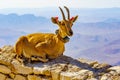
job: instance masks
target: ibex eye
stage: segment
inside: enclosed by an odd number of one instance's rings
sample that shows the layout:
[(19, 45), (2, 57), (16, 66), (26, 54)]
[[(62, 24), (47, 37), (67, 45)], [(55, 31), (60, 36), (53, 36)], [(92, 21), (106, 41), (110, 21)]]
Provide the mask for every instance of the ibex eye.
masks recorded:
[(65, 23), (62, 23), (62, 25), (65, 25)]

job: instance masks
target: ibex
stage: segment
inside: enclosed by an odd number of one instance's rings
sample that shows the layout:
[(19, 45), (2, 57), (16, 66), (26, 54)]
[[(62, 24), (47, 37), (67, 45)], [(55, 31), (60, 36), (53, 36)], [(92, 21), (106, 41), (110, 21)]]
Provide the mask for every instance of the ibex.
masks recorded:
[(69, 9), (65, 6), (63, 7), (66, 9), (68, 17), (66, 18), (68, 19), (66, 19), (63, 11), (61, 7), (59, 7), (60, 10), (62, 14), (63, 20), (59, 21), (58, 18), (59, 17), (52, 17), (51, 20), (53, 23), (58, 25), (59, 29), (57, 31), (56, 29), (56, 34), (52, 33), (35, 33), (20, 37), (16, 43), (14, 47), (14, 49), (18, 56), (19, 56), (23, 55), (24, 57), (29, 58), (33, 57), (38, 58), (39, 56), (39, 61), (46, 62), (50, 59), (54, 59), (62, 55), (65, 50), (65, 43), (69, 41), (69, 37), (67, 36), (72, 36), (73, 34), (73, 32), (71, 28), (72, 28), (74, 22), (77, 20), (78, 16), (77, 16), (70, 18), (70, 14)]

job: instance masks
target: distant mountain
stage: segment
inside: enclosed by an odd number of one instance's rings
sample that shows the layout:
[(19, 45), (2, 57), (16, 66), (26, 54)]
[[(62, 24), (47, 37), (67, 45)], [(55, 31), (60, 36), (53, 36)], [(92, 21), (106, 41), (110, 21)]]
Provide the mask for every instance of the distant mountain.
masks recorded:
[(120, 19), (119, 19), (110, 18), (106, 20), (103, 22), (110, 23), (120, 23)]
[[(47, 29), (48, 24), (50, 24), (50, 20), (47, 19), (47, 18), (39, 16), (35, 16), (32, 14), (16, 15), (18, 14), (10, 14), (6, 15), (0, 14), (0, 28), (4, 28), (11, 29), (17, 30), (16, 29), (20, 31), (20, 30), (23, 31), (28, 31), (29, 29), (33, 29), (30, 31), (39, 30), (45, 30), (45, 29), (49, 30), (49, 28)], [(47, 27), (44, 27), (45, 26)]]
[(75, 56), (81, 57), (79, 56), (84, 57), (85, 57), (89, 59), (98, 60), (101, 62), (105, 62), (113, 65), (120, 65), (120, 64), (118, 64), (120, 61), (120, 56), (119, 58), (120, 54), (120, 39), (116, 40), (115, 40), (103, 46), (92, 48), (81, 51), (80, 51), (78, 55)]
[(26, 35), (28, 33), (24, 32), (18, 31), (11, 29), (6, 29), (0, 28), (0, 47), (4, 46), (5, 45), (14, 45), (16, 41), (18, 38), (19, 37), (23, 35)]
[(25, 15), (11, 14), (6, 15), (4, 14), (0, 14), (0, 46), (2, 46), (6, 44), (12, 44), (12, 46), (17, 39), (19, 37), (23, 35), (25, 35), (29, 33), (36, 32), (51, 32), (53, 28), (54, 31), (54, 27), (50, 24), (52, 24), (51, 21), (44, 17), (38, 16), (32, 15), (34, 14), (23, 14)]
[[(79, 20), (77, 21), (82, 22), (100, 22), (105, 20), (109, 18), (111, 18), (120, 19), (120, 14), (119, 16), (120, 12), (120, 8), (70, 8), (71, 16), (71, 17), (77, 15), (79, 15)], [(0, 9), (0, 13), (3, 14), (7, 14), (16, 13), (20, 15), (27, 14), (33, 14), (37, 16), (41, 16), (45, 17), (49, 19), (53, 16), (59, 16), (57, 17), (61, 18), (61, 13), (58, 7), (47, 7), (45, 8), (32, 8), (34, 9), (30, 8), (22, 9), (23, 8), (19, 9), (21, 8), (6, 9)]]
[(39, 20), (40, 23), (44, 23), (48, 22), (48, 19), (44, 17), (39, 16), (35, 16), (32, 14), (16, 15), (18, 14), (13, 13), (11, 14), (6, 15), (0, 14), (0, 19), (2, 22), (0, 23), (5, 22), (7, 23), (8, 21), (8, 23), (11, 22), (15, 24), (20, 24), (21, 23), (22, 24), (26, 22), (28, 23), (32, 21), (33, 22), (38, 22)]

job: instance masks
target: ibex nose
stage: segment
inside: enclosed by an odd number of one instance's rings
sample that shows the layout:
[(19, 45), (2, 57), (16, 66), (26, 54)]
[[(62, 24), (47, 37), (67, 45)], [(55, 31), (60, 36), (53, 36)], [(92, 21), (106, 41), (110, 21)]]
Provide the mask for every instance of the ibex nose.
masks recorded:
[(69, 31), (71, 37), (73, 35), (73, 31)]

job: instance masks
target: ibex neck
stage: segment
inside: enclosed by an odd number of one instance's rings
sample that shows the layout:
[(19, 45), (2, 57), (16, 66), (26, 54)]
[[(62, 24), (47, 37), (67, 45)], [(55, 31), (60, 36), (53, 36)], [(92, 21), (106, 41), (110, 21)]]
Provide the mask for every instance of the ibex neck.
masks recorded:
[(58, 30), (56, 30), (56, 34), (59, 40), (60, 40), (65, 43), (69, 42), (69, 38), (70, 39), (68, 36), (62, 37), (61, 32)]

